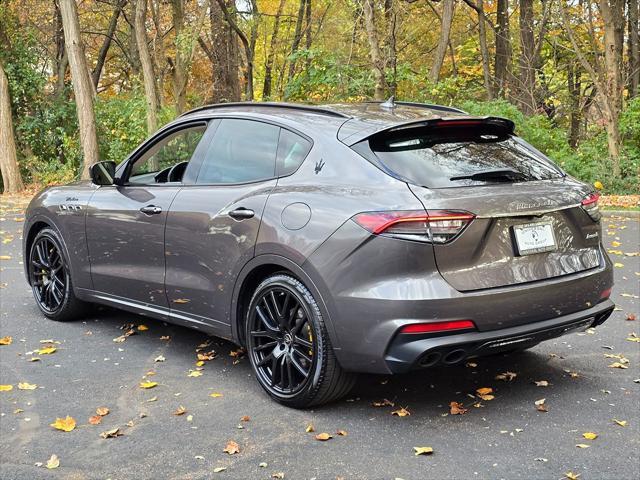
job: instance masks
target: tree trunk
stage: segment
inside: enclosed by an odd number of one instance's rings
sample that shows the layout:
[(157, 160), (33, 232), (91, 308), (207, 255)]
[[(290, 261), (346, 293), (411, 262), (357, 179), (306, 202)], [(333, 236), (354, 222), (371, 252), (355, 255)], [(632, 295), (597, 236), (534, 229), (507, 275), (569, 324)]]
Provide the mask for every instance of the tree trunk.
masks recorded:
[(145, 22), (147, 6), (146, 0), (137, 0), (135, 12), (135, 32), (137, 48), (143, 72), (143, 79), (146, 103), (147, 117), (147, 131), (149, 136), (157, 130), (158, 122), (157, 118), (158, 112), (158, 104), (156, 88), (156, 81), (147, 39)]
[(386, 44), (387, 56), (387, 68), (389, 68), (391, 72), (391, 80), (389, 83), (389, 93), (394, 96), (396, 95), (397, 85), (397, 49), (396, 32), (397, 16), (393, 0), (385, 0), (384, 5), (384, 10), (387, 27)]
[(535, 92), (536, 77), (535, 76), (536, 68), (535, 64), (536, 50), (533, 27), (534, 19), (533, 0), (519, 0), (519, 19), (520, 41), (520, 49), (519, 68), (517, 96), (520, 109), (527, 115), (531, 115), (536, 111)]
[(66, 49), (70, 67), (75, 98), (80, 132), (80, 139), (84, 156), (81, 169), (81, 178), (85, 179), (89, 178), (89, 167), (99, 161), (99, 157), (94, 108), (93, 110), (94, 90), (89, 75), (86, 59), (81, 41), (79, 24), (75, 0), (60, 0), (60, 7), (64, 31)]
[[(225, 19), (229, 25), (238, 36), (243, 46), (245, 52), (246, 62), (245, 84), (247, 100), (253, 100), (253, 67), (255, 48), (255, 44), (257, 36), (257, 22), (255, 21), (258, 14), (258, 8), (255, 0), (251, 0), (251, 5), (253, 20), (251, 30), (250, 38), (247, 38), (246, 34), (241, 30), (235, 20), (235, 16), (229, 10), (224, 0), (216, 0), (225, 17)], [(230, 3), (235, 9), (235, 4), (232, 0)]]
[(68, 58), (66, 52), (64, 40), (64, 33), (59, 5), (57, 0), (54, 0), (54, 18), (55, 29), (54, 40), (56, 47), (55, 66), (56, 78), (56, 82), (54, 86), (54, 95), (59, 96), (63, 93), (65, 85), (65, 79), (68, 66)]
[(172, 10), (172, 17), (175, 34), (175, 59), (172, 70), (174, 100), (176, 115), (180, 115), (186, 109), (186, 93), (188, 81), (187, 61), (183, 37), (185, 17), (184, 10), (184, 0), (171, 0)]
[(216, 0), (211, 0), (209, 12), (210, 21), (211, 47), (206, 47), (200, 42), (211, 62), (213, 90), (211, 99), (213, 103), (240, 101), (240, 87), (238, 75), (238, 47), (236, 33), (232, 30)]
[(509, 23), (508, 0), (497, 0), (497, 20), (495, 44), (494, 78), (495, 82), (494, 91), (501, 97), (505, 98), (508, 85), (508, 78), (511, 62), (511, 45)]
[(487, 44), (486, 25), (483, 0), (478, 0), (478, 19), (479, 39), (480, 51), (482, 59), (483, 74), (484, 84), (488, 100), (492, 100), (494, 96), (493, 93), (493, 87), (491, 79), (489, 50)]
[[(296, 53), (299, 47), (302, 37), (303, 32), (302, 28), (305, 12), (306, 0), (300, 0), (299, 5), (293, 39), (291, 48), (290, 57), (293, 57)], [(290, 60), (287, 79), (289, 83), (293, 78), (295, 74), (296, 62), (295, 58), (291, 58)]]
[(442, 22), (439, 41), (436, 49), (434, 62), (430, 71), (430, 82), (435, 83), (439, 82), (440, 73), (449, 43), (449, 39), (455, 6), (455, 0), (444, 0)]
[(108, 52), (115, 34), (119, 17), (126, 0), (118, 0), (114, 8), (103, 43), (99, 51), (95, 67), (92, 72), (91, 76), (94, 87), (97, 91), (97, 89)]
[(267, 100), (271, 98), (272, 76), (272, 72), (275, 54), (275, 50), (277, 46), (280, 22), (280, 20), (284, 6), (285, 0), (280, 0), (278, 6), (274, 21), (274, 24), (270, 42), (270, 46), (268, 52), (265, 64), (265, 73), (263, 89), (263, 100)]
[(640, 2), (637, 0), (628, 0), (628, 46), (629, 68), (629, 97), (632, 98), (640, 94), (640, 8)]
[(623, 91), (622, 72), (624, 25), (624, 0), (599, 0), (600, 10), (603, 18), (604, 30), (605, 91), (602, 96), (602, 102), (604, 106), (609, 152), (612, 162), (612, 173), (616, 176), (620, 176), (620, 167), (619, 162), (621, 147), (621, 139), (618, 122), (622, 109)]
[(2, 176), (3, 189), (4, 193), (17, 193), (24, 189), (17, 160), (15, 141), (13, 126), (10, 96), (8, 80), (1, 62), (0, 65), (0, 172)]
[(569, 111), (570, 121), (568, 137), (568, 143), (572, 148), (576, 148), (579, 142), (581, 119), (580, 96), (581, 92), (580, 71), (570, 62), (567, 66), (567, 88), (570, 100), (569, 105)]
[[(311, 48), (312, 42), (312, 0), (306, 0), (305, 17), (305, 48), (308, 52)], [(305, 68), (308, 70), (310, 66), (310, 58), (308, 55), (305, 62)]]
[(375, 22), (375, 15), (374, 0), (364, 0), (363, 9), (365, 24), (370, 50), (370, 55), (375, 82), (374, 89), (374, 100), (382, 102), (385, 98), (386, 88), (385, 67), (379, 42), (378, 34)]

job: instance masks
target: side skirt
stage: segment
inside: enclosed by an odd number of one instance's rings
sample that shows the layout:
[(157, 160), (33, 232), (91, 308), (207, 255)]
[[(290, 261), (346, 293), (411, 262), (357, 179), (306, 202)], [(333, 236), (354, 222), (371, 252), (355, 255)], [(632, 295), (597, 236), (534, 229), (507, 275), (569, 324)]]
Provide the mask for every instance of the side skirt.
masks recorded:
[(168, 308), (161, 306), (153, 305), (126, 298), (88, 289), (76, 288), (75, 291), (77, 297), (84, 301), (101, 304), (170, 323), (183, 326), (201, 331), (205, 333), (229, 340), (233, 341), (231, 333), (231, 325), (212, 319), (193, 316), (183, 312), (175, 312)]

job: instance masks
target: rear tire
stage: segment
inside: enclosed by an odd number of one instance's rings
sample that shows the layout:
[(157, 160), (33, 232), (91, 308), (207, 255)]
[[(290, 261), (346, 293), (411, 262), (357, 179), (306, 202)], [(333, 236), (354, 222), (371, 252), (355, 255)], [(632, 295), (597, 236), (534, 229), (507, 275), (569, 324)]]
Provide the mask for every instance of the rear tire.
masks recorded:
[(64, 254), (63, 241), (57, 232), (50, 228), (43, 228), (36, 236), (32, 243), (29, 253), (29, 263), (28, 267), (29, 279), (34, 297), (40, 310), (47, 318), (58, 321), (67, 321), (77, 318), (85, 311), (87, 304), (78, 299), (73, 292), (73, 287), (68, 260)]
[(327, 403), (338, 399), (347, 394), (355, 383), (356, 375), (343, 370), (335, 357), (323, 317), (314, 296), (300, 281), (286, 274), (276, 274), (267, 278), (255, 289), (246, 314), (245, 333), (248, 355), (258, 382), (271, 397), (283, 405), (296, 408), (304, 408)]

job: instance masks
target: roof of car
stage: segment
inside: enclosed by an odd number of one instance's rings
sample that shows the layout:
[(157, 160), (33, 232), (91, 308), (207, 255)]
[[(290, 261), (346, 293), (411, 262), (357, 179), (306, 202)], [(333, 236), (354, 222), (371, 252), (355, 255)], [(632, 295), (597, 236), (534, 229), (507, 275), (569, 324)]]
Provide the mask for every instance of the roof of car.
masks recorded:
[(354, 143), (378, 131), (404, 124), (442, 118), (468, 116), (464, 111), (451, 107), (438, 105), (396, 101), (390, 99), (385, 102), (342, 103), (319, 105), (278, 102), (236, 102), (207, 105), (186, 112), (181, 116), (204, 115), (215, 113), (239, 113), (280, 118), (311, 127), (322, 127), (331, 129), (338, 139), (348, 144)]

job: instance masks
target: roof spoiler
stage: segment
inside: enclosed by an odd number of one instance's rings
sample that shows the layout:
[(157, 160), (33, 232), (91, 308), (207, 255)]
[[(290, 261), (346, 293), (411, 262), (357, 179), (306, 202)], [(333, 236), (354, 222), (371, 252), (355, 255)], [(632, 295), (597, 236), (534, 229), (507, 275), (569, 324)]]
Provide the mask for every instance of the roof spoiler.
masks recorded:
[[(439, 143), (451, 143), (464, 141), (485, 142), (493, 142), (503, 140), (514, 134), (515, 124), (510, 120), (498, 117), (458, 117), (456, 118), (438, 118), (429, 120), (405, 123), (378, 131), (367, 137), (369, 141), (375, 149), (380, 150), (394, 149), (396, 145), (400, 148), (406, 149), (413, 145), (418, 148)], [(418, 143), (414, 142), (408, 144), (404, 143), (418, 138), (422, 141)]]

